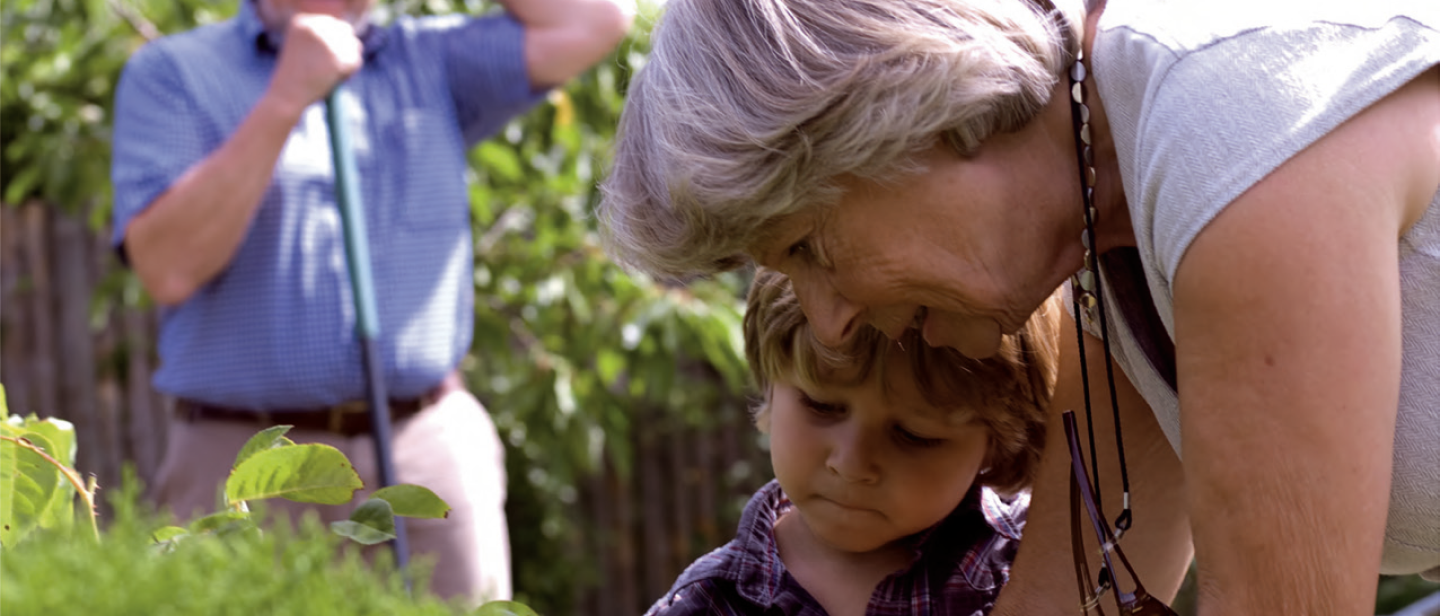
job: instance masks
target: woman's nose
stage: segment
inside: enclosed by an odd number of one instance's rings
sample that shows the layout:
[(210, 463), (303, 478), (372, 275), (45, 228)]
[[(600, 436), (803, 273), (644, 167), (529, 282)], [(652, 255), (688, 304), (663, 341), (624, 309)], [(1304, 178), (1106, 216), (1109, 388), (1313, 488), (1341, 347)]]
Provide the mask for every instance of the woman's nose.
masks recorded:
[(862, 308), (844, 297), (828, 281), (812, 279), (802, 281), (793, 279), (801, 306), (818, 341), (828, 347), (839, 348), (855, 334), (861, 322)]

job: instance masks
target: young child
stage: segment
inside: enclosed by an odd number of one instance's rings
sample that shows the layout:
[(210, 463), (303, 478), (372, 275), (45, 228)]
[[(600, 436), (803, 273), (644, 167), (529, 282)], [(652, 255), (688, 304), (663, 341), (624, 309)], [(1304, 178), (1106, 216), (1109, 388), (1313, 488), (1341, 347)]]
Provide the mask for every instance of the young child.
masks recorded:
[(750, 290), (744, 322), (747, 359), (763, 398), (754, 412), (758, 428), (770, 435), (771, 461), (777, 479), (760, 489), (745, 506), (736, 539), (694, 562), (649, 611), (649, 615), (720, 614), (846, 615), (973, 614), (988, 612), (1008, 576), (1028, 507), (1027, 485), (1036, 469), (1044, 437), (1044, 416), (1054, 384), (1058, 306), (1048, 303), (1015, 335), (1006, 337), (1000, 353), (986, 360), (971, 360), (948, 348), (929, 348), (912, 329), (896, 341), (869, 327), (846, 349), (825, 349), (814, 340), (787, 277), (761, 267)]

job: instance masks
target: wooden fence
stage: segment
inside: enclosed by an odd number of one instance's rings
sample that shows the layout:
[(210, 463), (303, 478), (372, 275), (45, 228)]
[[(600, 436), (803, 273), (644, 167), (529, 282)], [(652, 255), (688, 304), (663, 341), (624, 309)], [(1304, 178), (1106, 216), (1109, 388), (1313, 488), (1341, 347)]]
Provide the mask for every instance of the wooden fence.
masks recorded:
[(148, 386), (155, 364), (153, 349), (158, 315), (121, 300), (127, 289), (114, 283), (124, 278), (112, 275), (119, 266), (109, 247), (106, 232), (93, 232), (85, 222), (86, 211), (71, 216), (37, 202), (16, 207), (0, 206), (0, 331), (0, 382), (4, 383), (11, 412), (63, 417), (75, 424), (79, 449), (77, 466), (84, 472), (94, 474), (102, 486), (118, 486), (121, 461), (132, 461), (142, 480), (152, 477), (164, 450), (166, 421), (170, 402)]
[[(94, 474), (102, 487), (119, 485), (121, 462), (132, 462), (141, 480), (153, 479), (165, 447), (165, 432), (174, 402), (152, 389), (158, 311), (133, 307), (139, 290), (131, 277), (118, 275), (120, 266), (109, 246), (108, 228), (93, 232), (86, 222), (89, 213), (64, 214), (49, 205), (31, 203), (18, 206), (0, 206), (0, 381), (5, 387), (11, 412), (63, 417), (76, 425), (81, 472)], [(570, 555), (590, 564), (591, 579), (561, 585), (570, 589), (577, 614), (639, 614), (664, 592), (689, 562), (732, 537), (740, 504), (768, 477), (770, 467), (739, 401), (717, 410), (716, 426), (706, 429), (683, 425), (656, 415), (635, 420), (630, 446), (636, 460), (625, 476), (610, 466), (578, 487), (574, 517), (586, 527), (580, 544), (569, 546)], [(529, 549), (517, 544), (514, 556), (516, 571), (537, 569)], [(511, 515), (512, 539), (519, 534), (517, 526), (538, 522), (523, 515)]]

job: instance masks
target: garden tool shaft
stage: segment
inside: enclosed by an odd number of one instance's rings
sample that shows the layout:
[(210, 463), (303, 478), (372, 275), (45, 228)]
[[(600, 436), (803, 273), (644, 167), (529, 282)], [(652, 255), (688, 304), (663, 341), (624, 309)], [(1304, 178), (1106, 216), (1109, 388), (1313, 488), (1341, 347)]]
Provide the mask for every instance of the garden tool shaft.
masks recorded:
[[(379, 327), (364, 210), (359, 190), (355, 158), (345, 117), (343, 84), (330, 93), (326, 100), (326, 117), (330, 139), (337, 202), (341, 214), (346, 256), (357, 322), (357, 335), (360, 341), (370, 403), (371, 430), (382, 487), (394, 485), (396, 481), (392, 448), (392, 428), (384, 377), (383, 362), (378, 349)], [(397, 564), (403, 572), (408, 561), (408, 548), (403, 517), (395, 517), (395, 538), (393, 544)], [(409, 587), (408, 574), (405, 579)]]

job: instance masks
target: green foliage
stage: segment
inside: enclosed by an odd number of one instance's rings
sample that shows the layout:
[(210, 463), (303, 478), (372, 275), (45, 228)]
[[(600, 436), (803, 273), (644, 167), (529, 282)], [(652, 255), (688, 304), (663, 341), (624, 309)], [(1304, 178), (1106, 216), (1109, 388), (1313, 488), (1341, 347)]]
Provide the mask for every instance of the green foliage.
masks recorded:
[(537, 616), (535, 612), (523, 604), (515, 602), (505, 601), (496, 601), (485, 604), (473, 616)]
[[(540, 107), (470, 154), (476, 177), (471, 196), (476, 242), (476, 316), (473, 349), (467, 370), (506, 441), (513, 511), (520, 505), (535, 513), (526, 525), (512, 525), (517, 593), (545, 612), (570, 614), (574, 585), (584, 583), (593, 566), (569, 555), (564, 546), (578, 544), (593, 522), (573, 516), (581, 480), (599, 469), (605, 455), (623, 478), (632, 466), (632, 418), (649, 408), (688, 423), (707, 426), (720, 403), (743, 389), (746, 377), (740, 333), (742, 279), (729, 275), (680, 287), (625, 272), (604, 257), (591, 213), (599, 197), (596, 185), (623, 101), (623, 88), (648, 49), (645, 32), (636, 32), (615, 55), (553, 95)], [(533, 493), (533, 502), (515, 501)]]
[[(395, 538), (395, 514), (437, 518), (446, 516), (450, 506), (426, 488), (404, 484), (378, 490), (346, 520), (332, 524), (335, 535), (325, 532), (312, 512), (303, 519), (298, 533), (285, 523), (262, 533), (249, 510), (247, 500), (280, 496), (293, 500), (342, 504), (362, 485), (346, 457), (332, 448), (293, 444), (283, 436), (290, 426), (271, 428), (251, 438), (241, 451), (226, 490), (230, 509), (197, 519), (187, 528), (160, 525), (157, 517), (139, 510), (137, 481), (131, 475), (112, 502), (116, 515), (100, 541), (76, 541), (66, 532), (39, 532), (22, 542), (23, 536), (36, 526), (64, 530), (46, 522), (48, 509), (73, 508), (72, 499), (58, 497), (60, 481), (75, 478), (73, 430), (63, 421), (9, 417), (0, 386), (0, 415), (3, 419), (4, 502), (11, 504), (0, 511), (6, 557), (0, 560), (0, 611), (31, 614), (85, 613), (90, 614), (458, 614), (461, 608), (445, 604), (422, 592), (413, 598), (405, 587), (405, 577), (418, 571), (397, 572), (389, 551), (378, 553), (372, 569), (355, 550), (341, 550), (337, 534), (369, 546)], [(483, 613), (534, 615), (526, 607), (506, 602), (482, 607)], [(93, 486), (83, 490), (93, 517)]]
[(296, 530), (282, 524), (265, 532), (240, 532), (175, 542), (165, 550), (155, 550), (151, 530), (163, 522), (136, 507), (136, 492), (132, 487), (111, 500), (117, 515), (107, 524), (103, 542), (78, 542), (55, 533), (38, 533), (0, 558), (0, 614), (168, 615), (242, 615), (303, 616), (327, 614), (420, 616), (460, 614), (464, 611), (419, 593), (409, 596), (387, 550), (378, 551), (368, 564), (356, 549), (344, 549), (342, 539), (327, 532), (315, 518), (305, 518)]
[(5, 79), (0, 84), (0, 155), (5, 173), (0, 179), (0, 192), (5, 203), (16, 204), (35, 197), (74, 210), (88, 202), (109, 203), (109, 148), (114, 89), (125, 60), (146, 38), (216, 20), (233, 12), (235, 1), (215, 2), (155, 0), (9, 0), (0, 5), (3, 32), (0, 36), (0, 61), (5, 67)]
[(1417, 575), (1407, 576), (1381, 576), (1377, 589), (1376, 613), (1384, 615), (1396, 612), (1434, 593), (1440, 593), (1440, 583), (1427, 581)]
[(294, 445), (294, 443), (284, 436), (292, 427), (287, 425), (277, 425), (265, 429), (253, 436), (243, 445), (232, 467), (240, 467), (249, 457), (261, 451), (283, 446)]
[(379, 499), (369, 499), (355, 510), (348, 520), (332, 522), (331, 529), (338, 534), (349, 538), (365, 545), (373, 545), (397, 538), (394, 520), (394, 512), (389, 503)]
[[(56, 419), (41, 420), (33, 414), (26, 417), (8, 416), (8, 409), (0, 426), (0, 546), (11, 547), (37, 527), (67, 532), (72, 524), (76, 491), (84, 494), (87, 505), (92, 503), (93, 489), (84, 488), (78, 475), (71, 469), (76, 455), (74, 426), (68, 422)], [(93, 527), (93, 507), (87, 507)], [(3, 389), (0, 389), (0, 401), (3, 401)]]
[(363, 485), (357, 473), (338, 449), (323, 444), (302, 444), (263, 450), (255, 453), (233, 469), (226, 483), (225, 490), (227, 502), (233, 507), (244, 501), (280, 497), (293, 501), (336, 505), (348, 502)]
[(422, 518), (447, 518), (451, 507), (430, 490), (415, 485), (401, 484), (381, 488), (372, 493), (371, 498), (387, 502), (393, 509), (395, 515)]

